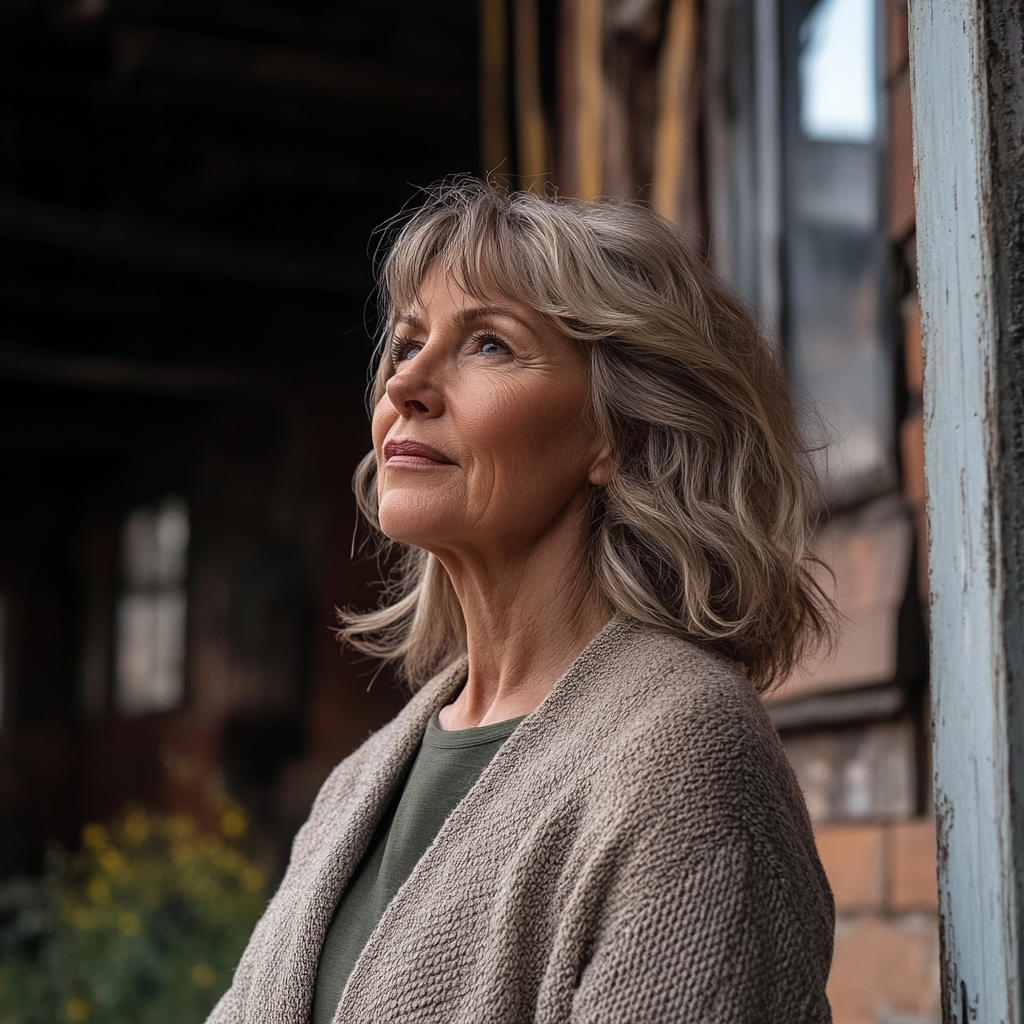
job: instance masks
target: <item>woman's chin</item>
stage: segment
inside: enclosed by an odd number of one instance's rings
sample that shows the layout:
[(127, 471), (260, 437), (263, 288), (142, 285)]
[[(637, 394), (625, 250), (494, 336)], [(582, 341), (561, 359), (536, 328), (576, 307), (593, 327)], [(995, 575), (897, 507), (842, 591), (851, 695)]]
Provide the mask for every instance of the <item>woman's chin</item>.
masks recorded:
[(391, 541), (423, 548), (430, 550), (443, 542), (443, 538), (452, 533), (453, 517), (439, 514), (426, 514), (424, 509), (397, 509), (381, 506), (378, 519), (381, 530)]

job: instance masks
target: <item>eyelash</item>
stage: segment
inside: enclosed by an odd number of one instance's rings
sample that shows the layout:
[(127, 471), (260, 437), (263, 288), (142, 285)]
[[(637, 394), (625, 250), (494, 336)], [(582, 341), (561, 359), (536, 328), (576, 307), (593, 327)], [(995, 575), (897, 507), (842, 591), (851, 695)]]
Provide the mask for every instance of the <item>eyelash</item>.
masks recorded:
[[(410, 348), (418, 346), (422, 348), (422, 343), (413, 338), (407, 338), (395, 335), (392, 339), (390, 354), (392, 364), (396, 365), (403, 360)], [(489, 343), (498, 344), (508, 352), (508, 346), (504, 339), (494, 332), (488, 331), (482, 331), (474, 335), (474, 341), (481, 345)]]
[(482, 331), (475, 336), (475, 340), (482, 345), (488, 343), (495, 343), (499, 345), (508, 352), (508, 346), (504, 339), (494, 332), (486, 331)]
[(397, 365), (402, 360), (409, 349), (419, 343), (413, 339), (409, 338), (405, 338), (395, 335), (392, 339), (390, 350), (390, 358), (393, 365)]

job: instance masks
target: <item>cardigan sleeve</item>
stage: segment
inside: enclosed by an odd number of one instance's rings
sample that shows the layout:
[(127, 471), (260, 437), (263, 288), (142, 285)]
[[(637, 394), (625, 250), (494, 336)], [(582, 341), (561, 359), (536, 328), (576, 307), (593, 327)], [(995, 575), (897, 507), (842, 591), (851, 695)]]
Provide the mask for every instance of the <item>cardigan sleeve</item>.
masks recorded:
[(215, 1006), (207, 1020), (207, 1024), (242, 1024), (242, 1010), (236, 989), (232, 986), (224, 994)]
[(592, 948), (573, 997), (570, 1019), (574, 1024), (647, 1024), (661, 1020), (706, 1024), (826, 1024), (832, 1020), (825, 989), (831, 957), (834, 914), (830, 899), (823, 906), (823, 879), (800, 879), (801, 871), (751, 836), (730, 838), (729, 842), (703, 845), (699, 850), (674, 848), (649, 836), (636, 843), (624, 861), (618, 863), (597, 917)]
[[(602, 805), (609, 814), (592, 833), (598, 838), (576, 890), (582, 904), (573, 908), (590, 931), (568, 1015), (573, 1024), (679, 1021), (693, 1024), (823, 1024), (832, 1020), (825, 989), (831, 961), (835, 916), (831, 892), (819, 860), (803, 799), (774, 732), (726, 728), (723, 736), (691, 719), (687, 731), (699, 741), (650, 762), (649, 771), (632, 774), (629, 783), (604, 779)], [(646, 741), (658, 748), (657, 729)], [(641, 763), (646, 754), (633, 751)]]

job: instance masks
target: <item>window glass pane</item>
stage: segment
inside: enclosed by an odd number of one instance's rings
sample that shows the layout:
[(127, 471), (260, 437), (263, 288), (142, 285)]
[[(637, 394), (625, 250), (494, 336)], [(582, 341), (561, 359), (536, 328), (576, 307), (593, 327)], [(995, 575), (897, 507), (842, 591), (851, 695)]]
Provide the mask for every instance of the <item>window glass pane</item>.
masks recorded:
[(122, 590), (117, 609), (117, 644), (115, 664), (117, 710), (128, 715), (170, 710), (180, 705), (184, 692), (184, 671), (187, 605), (185, 585), (189, 534), (188, 508), (180, 498), (169, 497), (156, 506), (137, 507), (126, 518), (122, 533)]
[(878, 61), (873, 0), (787, 0), (783, 4), (783, 99), (785, 216), (786, 343), (806, 438), (813, 444), (830, 441), (819, 460), (819, 469), (831, 502), (842, 505), (886, 488), (894, 481), (892, 379), (884, 312), (885, 250), (881, 231)]
[(126, 519), (122, 535), (122, 571), (125, 588), (142, 588), (155, 585), (157, 580), (156, 567), (156, 509), (143, 506), (132, 511)]
[(188, 510), (183, 501), (171, 497), (162, 503), (155, 521), (156, 574), (161, 586), (177, 586), (185, 580), (189, 534)]
[(874, 0), (821, 0), (804, 20), (799, 29), (800, 56), (799, 60), (800, 126), (807, 138), (818, 141), (846, 141), (866, 143), (875, 140), (877, 101), (875, 87)]

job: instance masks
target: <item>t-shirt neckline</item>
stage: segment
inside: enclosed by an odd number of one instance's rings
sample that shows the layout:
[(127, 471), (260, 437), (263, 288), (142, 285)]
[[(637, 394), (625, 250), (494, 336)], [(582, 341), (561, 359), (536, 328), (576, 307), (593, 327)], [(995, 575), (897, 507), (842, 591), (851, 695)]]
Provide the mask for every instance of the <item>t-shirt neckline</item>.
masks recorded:
[(423, 742), (432, 747), (468, 747), (486, 744), (507, 738), (524, 719), (525, 715), (491, 724), (458, 730), (446, 730), (441, 727), (439, 721), (439, 712), (435, 712), (428, 722)]

